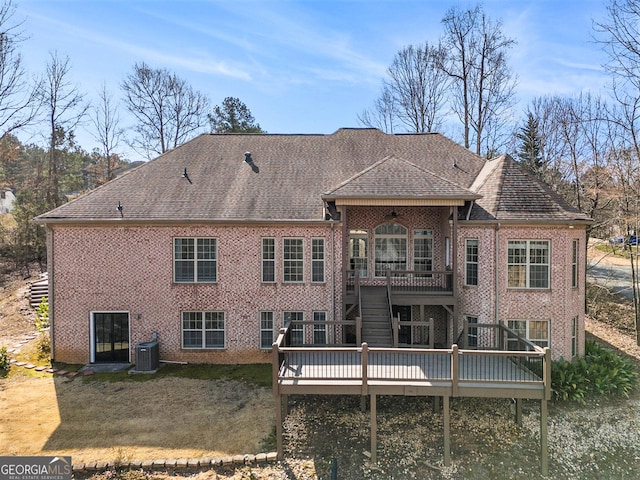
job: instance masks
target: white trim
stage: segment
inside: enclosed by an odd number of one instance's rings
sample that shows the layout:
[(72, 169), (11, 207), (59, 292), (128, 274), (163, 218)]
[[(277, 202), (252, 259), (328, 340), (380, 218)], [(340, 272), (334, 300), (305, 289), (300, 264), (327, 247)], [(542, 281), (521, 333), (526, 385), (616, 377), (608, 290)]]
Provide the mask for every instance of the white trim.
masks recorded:
[[(305, 276), (304, 273), (306, 268), (305, 259), (305, 237), (282, 237), (282, 255), (281, 259), (282, 277), (282, 284), (299, 284), (304, 283)], [(287, 240), (296, 240), (301, 242), (301, 247), (302, 255), (301, 259), (293, 260), (296, 262), (300, 261), (302, 264), (301, 272), (302, 272), (302, 280), (285, 280), (285, 274), (286, 270), (284, 265), (285, 261), (285, 244)]]

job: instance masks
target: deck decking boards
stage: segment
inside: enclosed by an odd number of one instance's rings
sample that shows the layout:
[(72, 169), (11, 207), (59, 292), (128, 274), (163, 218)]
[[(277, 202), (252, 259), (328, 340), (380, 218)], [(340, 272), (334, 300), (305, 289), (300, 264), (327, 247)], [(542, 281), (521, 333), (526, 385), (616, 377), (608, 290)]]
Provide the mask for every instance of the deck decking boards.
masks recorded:
[(377, 351), (373, 349), (368, 350), (366, 378), (362, 376), (362, 351), (332, 351), (309, 349), (305, 351), (298, 350), (284, 353), (286, 359), (279, 373), (278, 382), (290, 394), (295, 394), (297, 386), (303, 394), (316, 386), (326, 394), (345, 394), (364, 384), (375, 389), (378, 394), (400, 394), (405, 387), (419, 387), (422, 395), (442, 395), (443, 388), (453, 390), (454, 382), (459, 390), (458, 395), (485, 397), (502, 397), (541, 398), (544, 394), (544, 386), (541, 379), (506, 356), (488, 355), (484, 352), (463, 351), (459, 356), (457, 379), (452, 377), (451, 353), (434, 351), (419, 352), (411, 351)]

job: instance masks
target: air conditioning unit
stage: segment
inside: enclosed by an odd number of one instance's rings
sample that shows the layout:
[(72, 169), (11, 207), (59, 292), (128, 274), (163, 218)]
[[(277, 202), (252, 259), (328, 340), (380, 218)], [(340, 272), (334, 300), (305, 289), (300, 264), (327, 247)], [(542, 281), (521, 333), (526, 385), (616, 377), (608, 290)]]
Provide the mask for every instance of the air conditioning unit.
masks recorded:
[(157, 341), (140, 343), (136, 345), (136, 362), (135, 369), (136, 371), (149, 372), (157, 370), (159, 367), (159, 346)]

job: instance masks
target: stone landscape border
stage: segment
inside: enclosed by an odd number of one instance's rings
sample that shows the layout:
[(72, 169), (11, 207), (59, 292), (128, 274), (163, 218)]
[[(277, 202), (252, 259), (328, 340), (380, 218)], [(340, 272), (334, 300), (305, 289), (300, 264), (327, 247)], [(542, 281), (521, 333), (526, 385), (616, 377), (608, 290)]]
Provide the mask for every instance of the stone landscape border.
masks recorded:
[(261, 453), (254, 455), (245, 454), (218, 458), (209, 458), (205, 457), (196, 459), (168, 459), (146, 460), (144, 461), (136, 460), (129, 462), (100, 462), (74, 463), (72, 467), (73, 473), (94, 473), (112, 470), (135, 470), (140, 469), (147, 470), (160, 469), (181, 470), (209, 468), (215, 468), (227, 466), (256, 466), (260, 464), (274, 463), (277, 462), (277, 452), (271, 452), (267, 453)]

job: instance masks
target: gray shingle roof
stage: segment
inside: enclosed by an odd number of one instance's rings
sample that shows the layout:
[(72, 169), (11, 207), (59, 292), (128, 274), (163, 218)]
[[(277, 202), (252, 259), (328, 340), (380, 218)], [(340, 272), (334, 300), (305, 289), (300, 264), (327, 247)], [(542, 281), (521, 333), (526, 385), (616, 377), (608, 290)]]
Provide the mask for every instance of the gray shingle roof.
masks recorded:
[(526, 171), (512, 158), (507, 154), (488, 161), (471, 188), (483, 197), (476, 202), (470, 216), (470, 220), (489, 220), (564, 221), (588, 221), (589, 217), (568, 204), (564, 199), (545, 184)]
[[(163, 155), (64, 205), (37, 217), (39, 222), (134, 221), (196, 222), (201, 221), (290, 221), (323, 220), (323, 193), (331, 198), (346, 197), (408, 198), (415, 197), (474, 199), (481, 195), (473, 212), (473, 219), (557, 218), (566, 219), (577, 214), (547, 189), (522, 174), (513, 160), (505, 158), (488, 162), (440, 134), (387, 134), (375, 129), (342, 129), (330, 135), (210, 134), (202, 135)], [(251, 152), (253, 166), (245, 163), (245, 152)], [(186, 168), (190, 182), (182, 176)], [(117, 209), (120, 202), (123, 218)]]
[(390, 156), (381, 160), (350, 178), (337, 187), (324, 194), (325, 198), (401, 198), (437, 198), (474, 199), (480, 197), (469, 190), (453, 183), (412, 163), (394, 156)]

